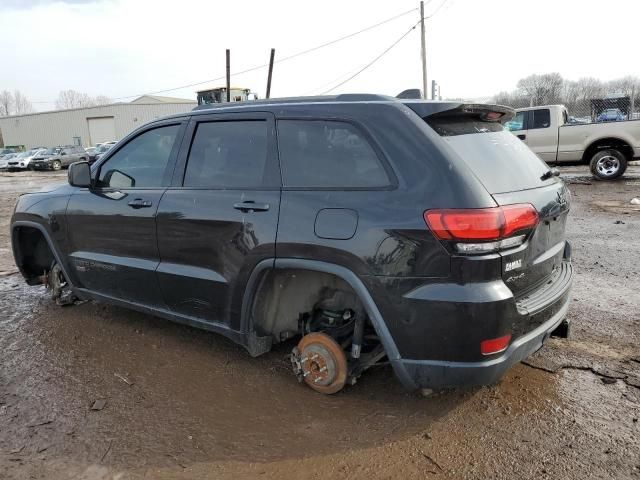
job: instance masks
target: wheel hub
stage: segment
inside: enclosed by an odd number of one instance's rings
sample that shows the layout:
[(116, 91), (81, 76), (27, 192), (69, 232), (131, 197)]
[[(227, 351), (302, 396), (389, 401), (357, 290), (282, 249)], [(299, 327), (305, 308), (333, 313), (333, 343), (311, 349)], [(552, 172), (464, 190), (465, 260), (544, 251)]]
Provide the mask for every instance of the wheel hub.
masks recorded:
[(606, 176), (613, 176), (617, 172), (620, 167), (620, 162), (616, 157), (609, 155), (604, 156), (597, 161), (596, 168), (601, 175)]
[(304, 336), (292, 353), (291, 359), (294, 372), (299, 379), (316, 391), (327, 394), (335, 393), (343, 388), (346, 382), (348, 374), (346, 355), (338, 343), (331, 337), (323, 333), (314, 332)]

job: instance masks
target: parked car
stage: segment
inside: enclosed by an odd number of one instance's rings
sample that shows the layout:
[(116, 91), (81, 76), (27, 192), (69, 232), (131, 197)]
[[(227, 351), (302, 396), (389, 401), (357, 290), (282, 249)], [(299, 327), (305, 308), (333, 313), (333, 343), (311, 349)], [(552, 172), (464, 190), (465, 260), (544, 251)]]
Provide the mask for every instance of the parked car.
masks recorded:
[(97, 148), (96, 154), (95, 152), (93, 161), (89, 162), (92, 163), (100, 159), (113, 145), (112, 143), (104, 143), (97, 147)]
[(640, 122), (634, 121), (582, 124), (569, 122), (569, 116), (566, 108), (562, 105), (549, 105), (517, 109), (515, 118), (504, 125), (510, 130), (544, 161), (553, 164), (565, 162), (583, 162), (589, 164), (592, 173), (596, 178), (606, 180), (618, 178), (626, 171), (628, 161), (640, 155)]
[(89, 156), (83, 148), (79, 146), (65, 146), (49, 150), (32, 161), (32, 166), (34, 170), (59, 170), (62, 168), (67, 167), (73, 163), (79, 161), (89, 161)]
[(605, 110), (597, 116), (597, 121), (601, 122), (622, 121), (627, 119), (623, 112), (619, 109), (615, 108)]
[(75, 296), (124, 306), (225, 335), (246, 348), (253, 357), (268, 352), (274, 344), (300, 337), (291, 354), (293, 374), (312, 388), (327, 395), (355, 382), (364, 370), (386, 357), (402, 383), (410, 389), (495, 383), (510, 366), (538, 350), (551, 333), (567, 334), (566, 316), (572, 279), (571, 248), (564, 234), (571, 196), (562, 180), (498, 122), (514, 116), (513, 109), (491, 105), (400, 100), (378, 95), (344, 95), (286, 100), (264, 100), (241, 106), (213, 105), (150, 122), (128, 135), (91, 167), (84, 161), (70, 166), (67, 185), (20, 196), (10, 225), (15, 261), (28, 284), (45, 283), (58, 303), (70, 303)]
[(88, 159), (89, 162), (92, 163), (95, 161), (95, 157), (97, 153), (98, 149), (98, 147), (87, 147), (89, 148), (85, 148), (85, 152), (87, 153), (89, 158)]
[(0, 170), (7, 170), (8, 168), (8, 164), (10, 160), (18, 155), (17, 153), (6, 153), (1, 155), (0, 156)]
[(6, 153), (1, 155), (0, 156), (0, 170), (7, 170), (9, 167), (9, 160), (10, 160), (18, 154), (14, 153)]
[(7, 166), (8, 170), (24, 170), (31, 169), (31, 163), (33, 159), (46, 150), (41, 148), (34, 148), (20, 153), (15, 155), (12, 159), (8, 161)]

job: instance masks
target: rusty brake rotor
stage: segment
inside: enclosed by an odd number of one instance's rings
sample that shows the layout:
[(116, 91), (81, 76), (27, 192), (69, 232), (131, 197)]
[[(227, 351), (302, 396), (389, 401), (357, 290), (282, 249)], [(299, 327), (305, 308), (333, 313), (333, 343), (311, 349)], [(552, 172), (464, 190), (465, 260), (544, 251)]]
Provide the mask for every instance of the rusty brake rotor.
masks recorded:
[(293, 351), (298, 357), (297, 364), (301, 375), (306, 384), (320, 393), (331, 394), (338, 392), (344, 387), (348, 376), (348, 369), (346, 356), (340, 345), (331, 337), (324, 333), (314, 332), (303, 336), (297, 347), (298, 352)]

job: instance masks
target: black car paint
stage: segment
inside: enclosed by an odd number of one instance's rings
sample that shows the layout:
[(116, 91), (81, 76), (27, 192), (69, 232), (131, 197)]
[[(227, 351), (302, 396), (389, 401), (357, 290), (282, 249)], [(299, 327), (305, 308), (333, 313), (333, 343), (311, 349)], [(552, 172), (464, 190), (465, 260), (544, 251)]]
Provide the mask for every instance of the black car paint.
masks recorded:
[[(534, 316), (518, 308), (518, 289), (511, 290), (503, 280), (503, 263), (526, 249), (473, 257), (453, 254), (427, 230), (422, 213), (431, 208), (482, 208), (523, 201), (532, 203), (544, 214), (542, 222), (565, 222), (568, 206), (555, 201), (555, 193), (567, 189), (559, 178), (552, 178), (547, 194), (533, 190), (492, 196), (421, 117), (461, 106), (456, 103), (429, 103), (362, 98), (362, 102), (344, 97), (345, 101), (295, 102), (268, 101), (206, 109), (153, 122), (127, 136), (91, 167), (94, 173), (127, 141), (153, 125), (180, 123), (184, 126), (170, 163), (174, 173), (163, 188), (111, 191), (63, 186), (51, 193), (26, 195), (19, 198), (11, 226), (32, 225), (43, 231), (75, 290), (81, 295), (126, 306), (227, 335), (252, 351), (252, 333), (248, 306), (260, 274), (273, 268), (305, 268), (336, 274), (349, 283), (359, 295), (400, 379), (409, 388), (492, 382), (511, 364), (535, 350), (565, 315), (571, 278)], [(258, 115), (272, 122), (270, 155), (277, 161), (275, 122), (281, 119), (318, 118), (349, 121), (367, 136), (390, 173), (390, 185), (376, 189), (286, 188), (239, 190), (186, 189), (180, 186), (195, 122), (214, 117)], [(513, 330), (531, 336), (530, 322), (541, 331), (524, 344), (517, 337), (506, 352), (488, 360), (479, 353), (479, 341)], [(343, 234), (317, 235), (326, 228), (319, 213), (328, 210), (355, 212), (356, 228), (341, 215)], [(567, 263), (564, 238), (558, 238), (559, 252), (544, 261), (539, 274), (543, 281), (553, 270)], [(270, 205), (268, 211), (236, 210), (234, 204), (247, 201)], [(128, 201), (138, 198), (152, 203), (150, 208), (130, 209)], [(13, 242), (18, 267), (22, 262)]]

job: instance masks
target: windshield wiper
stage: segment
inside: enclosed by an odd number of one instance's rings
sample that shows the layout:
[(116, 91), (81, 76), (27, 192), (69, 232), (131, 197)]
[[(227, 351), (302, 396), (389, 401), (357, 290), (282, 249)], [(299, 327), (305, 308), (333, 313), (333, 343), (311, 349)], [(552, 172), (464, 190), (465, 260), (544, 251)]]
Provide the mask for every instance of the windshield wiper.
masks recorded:
[(554, 176), (558, 176), (560, 175), (560, 171), (556, 168), (555, 167), (546, 171), (539, 179), (543, 181), (548, 179)]

